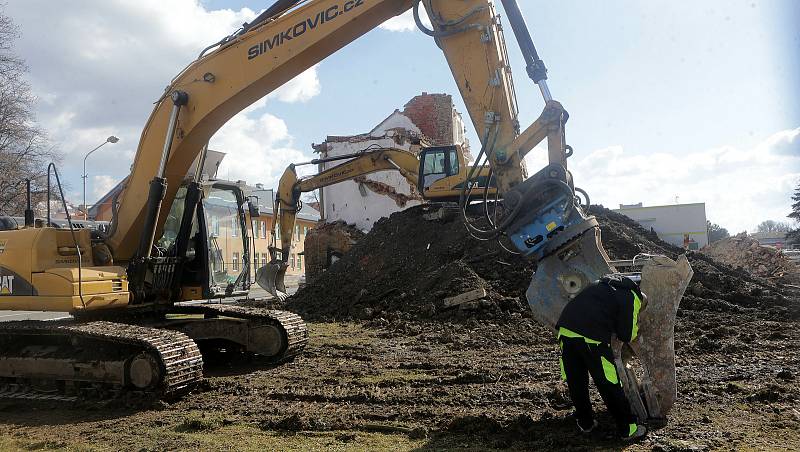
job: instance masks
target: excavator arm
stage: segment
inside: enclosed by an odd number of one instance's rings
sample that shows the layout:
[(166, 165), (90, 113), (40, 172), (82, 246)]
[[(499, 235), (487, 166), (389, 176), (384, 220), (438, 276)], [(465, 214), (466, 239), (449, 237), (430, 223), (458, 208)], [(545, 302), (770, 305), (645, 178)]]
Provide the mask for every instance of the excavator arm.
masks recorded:
[(162, 228), (164, 220), (179, 187), (192, 163), (215, 132), (237, 113), (386, 20), (409, 9), (412, 4), (412, 0), (320, 0), (303, 2), (282, 0), (241, 30), (217, 43), (175, 77), (159, 99), (143, 130), (131, 171), (119, 200), (120, 204), (107, 241), (116, 262), (127, 262), (148, 257), (149, 247)]
[[(287, 297), (284, 281), (288, 258), (294, 236), (296, 215), (301, 205), (300, 196), (304, 193), (380, 171), (397, 171), (413, 186), (417, 186), (419, 161), (416, 155), (405, 150), (390, 148), (375, 148), (356, 153), (329, 158), (315, 159), (308, 162), (289, 165), (281, 177), (274, 205), (275, 222), (280, 231), (280, 246), (278, 250), (275, 234), (272, 235), (271, 260), (267, 266), (259, 268), (256, 274), (257, 283), (279, 298)], [(306, 178), (299, 178), (296, 172), (296, 165), (314, 165), (343, 159), (350, 159), (343, 163)], [(280, 257), (275, 251), (280, 251)]]

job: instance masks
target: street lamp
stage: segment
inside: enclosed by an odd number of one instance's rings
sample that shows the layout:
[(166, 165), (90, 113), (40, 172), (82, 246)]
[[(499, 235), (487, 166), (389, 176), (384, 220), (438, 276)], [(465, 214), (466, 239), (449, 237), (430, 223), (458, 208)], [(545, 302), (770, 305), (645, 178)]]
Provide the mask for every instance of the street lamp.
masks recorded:
[(99, 149), (104, 145), (108, 143), (116, 143), (120, 140), (115, 136), (111, 135), (104, 142), (93, 149), (86, 154), (83, 161), (83, 200), (84, 216), (84, 220), (88, 220), (88, 210), (86, 202), (86, 181), (87, 177), (86, 168), (86, 161), (87, 157)]

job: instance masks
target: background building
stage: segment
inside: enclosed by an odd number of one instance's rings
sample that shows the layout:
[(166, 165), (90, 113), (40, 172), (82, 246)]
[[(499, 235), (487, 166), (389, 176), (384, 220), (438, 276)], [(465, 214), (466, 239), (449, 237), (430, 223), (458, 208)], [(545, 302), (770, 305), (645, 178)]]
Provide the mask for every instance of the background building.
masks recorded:
[[(270, 260), (269, 247), (274, 234), (276, 245), (280, 247), (280, 233), (274, 221), (273, 208), (274, 194), (273, 190), (264, 188), (261, 184), (244, 187), (245, 196), (257, 196), (260, 216), (256, 217), (249, 217), (248, 234), (252, 256), (251, 265), (254, 267), (250, 277), (255, 276), (255, 270), (266, 265)], [(240, 228), (235, 210), (236, 206), (227, 206), (220, 203), (212, 207), (207, 204), (207, 222), (214, 235), (218, 252), (225, 268), (230, 268), (229, 273), (238, 273), (244, 264), (243, 248)], [(313, 208), (305, 208), (297, 214), (293, 241), (287, 261), (288, 265), (286, 276), (301, 276), (304, 272), (304, 241), (308, 231), (316, 225), (319, 220), (319, 214)]]
[(788, 233), (784, 232), (758, 232), (750, 234), (751, 237), (758, 241), (760, 245), (772, 246), (778, 249), (784, 249), (787, 245), (787, 237)]
[[(418, 154), (421, 147), (458, 144), (470, 161), (469, 143), (464, 134), (464, 124), (461, 114), (455, 110), (450, 94), (429, 94), (424, 92), (408, 101), (403, 111), (396, 110), (367, 133), (349, 136), (328, 136), (323, 143), (313, 145), (314, 150), (324, 157), (333, 157), (359, 152), (371, 147), (394, 147)], [(319, 201), (322, 218), (329, 222), (341, 220), (367, 232), (376, 221), (393, 213), (420, 203), (422, 198), (417, 188), (396, 171), (380, 171), (369, 175), (329, 186), (319, 190)], [(320, 171), (342, 164), (345, 161), (340, 160), (320, 165)]]
[(694, 250), (702, 248), (708, 244), (708, 237), (706, 216), (704, 203), (681, 204), (658, 206), (643, 206), (641, 202), (634, 205), (621, 205), (616, 211), (633, 219), (639, 223), (646, 229), (653, 229), (661, 239), (676, 246)]

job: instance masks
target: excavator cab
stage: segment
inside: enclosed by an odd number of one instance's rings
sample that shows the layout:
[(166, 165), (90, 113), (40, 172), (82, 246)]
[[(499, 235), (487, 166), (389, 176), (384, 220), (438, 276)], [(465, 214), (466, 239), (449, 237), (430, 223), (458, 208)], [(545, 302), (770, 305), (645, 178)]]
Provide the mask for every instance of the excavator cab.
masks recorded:
[(188, 237), (182, 239), (181, 225), (185, 210), (192, 201), (188, 195), (190, 188), (187, 184), (179, 188), (164, 225), (163, 233), (155, 245), (167, 256), (180, 254), (179, 240), (187, 240), (182, 257), (182, 266), (179, 276), (181, 299), (187, 300), (246, 295), (250, 287), (249, 268), (250, 244), (248, 233), (246, 212), (250, 210), (249, 202), (238, 184), (220, 181), (211, 181), (200, 185), (201, 196), (192, 219), (190, 227), (184, 226), (188, 232)]
[[(454, 145), (423, 148), (419, 155), (419, 170), (418, 189), (425, 200), (439, 202), (458, 201), (462, 188), (466, 182), (467, 176), (470, 166), (466, 160), (461, 146)], [(493, 195), (496, 191), (495, 184), (490, 180), (488, 167), (480, 169), (479, 174), (473, 177), (472, 186), (476, 197), (480, 195), (488, 183), (490, 185), (488, 193)]]

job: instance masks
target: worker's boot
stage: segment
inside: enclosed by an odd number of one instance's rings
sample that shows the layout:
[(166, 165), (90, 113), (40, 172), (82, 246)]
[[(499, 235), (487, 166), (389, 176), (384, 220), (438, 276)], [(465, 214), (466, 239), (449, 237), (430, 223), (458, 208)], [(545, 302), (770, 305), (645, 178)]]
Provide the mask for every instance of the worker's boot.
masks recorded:
[(630, 442), (637, 441), (645, 437), (647, 432), (646, 426), (639, 424), (632, 424), (631, 429), (627, 434), (623, 434), (621, 439), (626, 442)]

